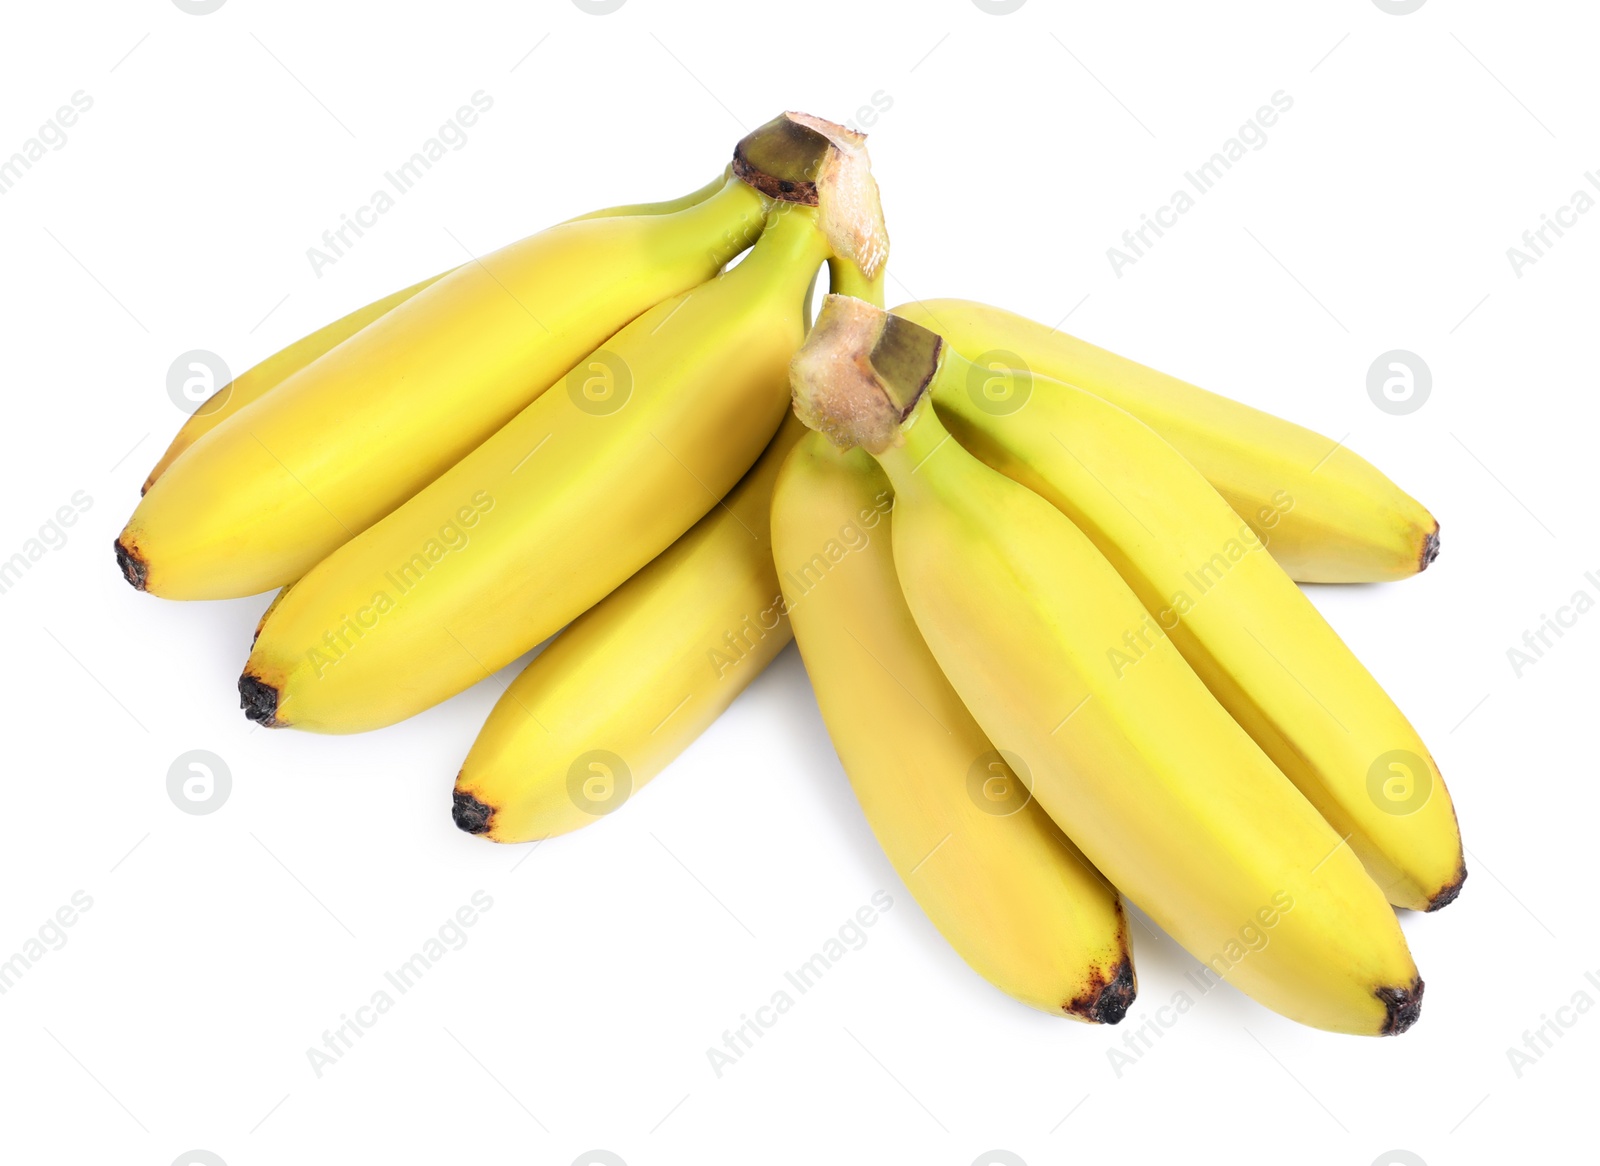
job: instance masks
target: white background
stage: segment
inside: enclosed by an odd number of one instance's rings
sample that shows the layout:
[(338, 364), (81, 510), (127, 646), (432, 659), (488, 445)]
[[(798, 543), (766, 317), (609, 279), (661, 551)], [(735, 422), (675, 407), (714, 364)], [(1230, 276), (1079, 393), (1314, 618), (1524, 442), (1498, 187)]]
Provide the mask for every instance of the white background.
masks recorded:
[[(94, 107), (0, 202), (5, 409), (0, 558), (9, 557), (78, 490), (93, 506), (0, 602), (8, 782), (0, 832), (0, 960), (81, 890), (94, 905), (0, 1001), (0, 1155), (9, 1161), (166, 1164), (197, 1146), (229, 1164), (371, 1162), (566, 1163), (598, 1146), (634, 1166), (672, 1162), (969, 1162), (995, 1147), (1037, 1163), (1098, 1160), (1296, 1163), (1503, 1162), (1572, 1140), (1593, 1103), (1600, 1016), (1588, 1011), (1519, 1078), (1506, 1051), (1600, 976), (1592, 878), (1597, 612), (1517, 678), (1506, 651), (1600, 570), (1593, 504), (1597, 213), (1517, 277), (1505, 252), (1600, 169), (1592, 5), (1436, 1), (1397, 17), (1368, 0), (1067, 6), (1032, 0), (1011, 16), (984, 15), (968, 0), (763, 6), (635, 0), (602, 17), (560, 0), (446, 5), (240, 0), (195, 17), (162, 0), (8, 6), (0, 39), (0, 156), (10, 155), (79, 89)], [(1443, 555), (1422, 578), (1384, 587), (1313, 588), (1313, 598), (1415, 720), (1451, 780), (1472, 874), (1456, 906), (1403, 923), (1428, 986), (1422, 1023), (1398, 1041), (1336, 1037), (1292, 1025), (1225, 987), (1207, 995), (1120, 1077), (1106, 1054), (1175, 994), (1193, 960), (1143, 924), (1134, 928), (1142, 997), (1121, 1029), (1079, 1026), (1031, 1012), (984, 984), (943, 944), (876, 848), (828, 744), (798, 658), (790, 648), (721, 722), (621, 814), (531, 850), (499, 848), (456, 831), (447, 814), (453, 774), (509, 672), (406, 724), (353, 739), (255, 731), (238, 712), (235, 681), (264, 599), (181, 605), (134, 593), (116, 576), (110, 548), (146, 472), (182, 419), (164, 389), (173, 357), (195, 347), (222, 352), (236, 371), (356, 305), (586, 208), (688, 191), (717, 171), (739, 135), (788, 107), (848, 120), (879, 91), (893, 104), (870, 129), (894, 245), (890, 299), (958, 294), (1004, 305), (1318, 429), (1374, 460), (1443, 520)], [(470, 137), (334, 266), (315, 276), (305, 252), (478, 89), (495, 100)], [(1117, 277), (1105, 252), (1279, 89), (1294, 108), (1147, 256)], [(480, 888), (494, 904), (450, 955), (320, 1079), (305, 1053)], [(880, 888), (895, 904), (854, 951), (719, 1080), (705, 1055)], [(200, 747), (226, 759), (234, 791), (214, 815), (181, 814), (165, 792), (172, 760)], [(1433, 396), (1410, 416), (1382, 413), (1365, 393), (1368, 365), (1398, 347), (1432, 367)]]

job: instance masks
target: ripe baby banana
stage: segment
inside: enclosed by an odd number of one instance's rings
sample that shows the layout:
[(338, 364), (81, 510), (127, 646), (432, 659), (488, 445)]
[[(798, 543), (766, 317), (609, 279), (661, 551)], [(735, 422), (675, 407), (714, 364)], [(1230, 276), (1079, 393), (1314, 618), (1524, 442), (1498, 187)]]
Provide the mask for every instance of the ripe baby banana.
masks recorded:
[(819, 264), (830, 255), (850, 254), (870, 279), (887, 256), (880, 221), (865, 223), (835, 206), (876, 208), (876, 190), (864, 157), (850, 154), (823, 131), (797, 122), (765, 163), (781, 175), (819, 174), (816, 188), (780, 192), (818, 202), (778, 202), (750, 256), (717, 278), (644, 314), (575, 368), (562, 387), (546, 394), (398, 510), (327, 557), (291, 588), (262, 630), (239, 685), (246, 714), (263, 723), (342, 733), (380, 727), (426, 709), (510, 662), (592, 606), (675, 540), (719, 500), (753, 463), (785, 415), (788, 361), (803, 335), (804, 295)]
[(872, 459), (860, 451), (844, 454), (813, 433), (793, 451), (782, 471), (773, 500), (773, 545), (792, 622), (827, 728), (870, 826), (898, 874), (942, 934), (974, 970), (1017, 1000), (1049, 1013), (1112, 1025), (1123, 1018), (1137, 991), (1119, 894), (1060, 831), (989, 743), (929, 653), (901, 594), (890, 546), (891, 490)]
[(791, 640), (770, 548), (770, 502), (779, 467), (805, 429), (791, 413), (755, 465), (724, 499), (664, 552), (576, 620), (518, 676), (496, 704), (456, 778), (452, 815), (459, 828), (501, 842), (533, 841), (574, 830), (618, 809), (704, 731)]
[[(177, 457), (207, 432), (405, 300), (448, 275), (446, 271), (384, 297), (329, 324), (263, 360), (215, 392), (190, 416), (147, 478), (140, 492), (144, 494)], [(608, 207), (577, 216), (568, 222), (648, 214), (669, 214), (694, 206), (721, 190), (728, 178), (728, 170), (689, 195), (665, 201)]]
[(1405, 578), (1427, 568), (1439, 551), (1439, 526), (1429, 512), (1363, 458), (1329, 438), (1182, 381), (1012, 313), (979, 303), (954, 298), (902, 304), (894, 313), (944, 336), (954, 349), (988, 369), (1001, 369), (1012, 363), (1101, 396), (1142, 420), (1180, 451), (1251, 526), (1291, 577), (1302, 582), (1375, 582)]
[(203, 436), (251, 403), (403, 302), (440, 279), (443, 275), (437, 275), (364, 306), (310, 334), (265, 359), (217, 390), (191, 414), (148, 476), (141, 490), (144, 495), (178, 457)]
[(1465, 875), (1461, 842), (1451, 798), (1426, 746), (1394, 703), (1240, 518), (1183, 456), (1143, 422), (1092, 393), (1042, 376), (981, 368), (947, 347), (928, 393), (950, 432), (980, 459), (1058, 506), (1114, 565), (1145, 607), (1145, 617), (1109, 648), (1108, 664), (1118, 677), (1134, 669), (1167, 636), (1216, 697), (1352, 847), (1393, 904), (1419, 910), (1435, 910), (1456, 898)]
[(939, 365), (939, 339), (845, 298), (831, 298), (792, 367), (798, 413), (841, 445), (860, 444), (876, 457), (894, 487), (893, 557), (907, 603), (933, 655), (991, 742), (1019, 758), (1042, 805), (1098, 868), (1199, 960), (1260, 1002), (1297, 1021), (1333, 1031), (1378, 1035), (1405, 1031), (1419, 1014), (1423, 987), (1391, 907), (1348, 846), (1221, 706), (1169, 641), (1158, 642), (1133, 669), (1117, 675), (1107, 653), (1146, 618), (1142, 604), (1088, 538), (1049, 502), (980, 462), (949, 435), (924, 393)]
[(221, 598), (251, 594), (290, 582), (433, 480), (505, 423), (611, 334), (650, 307), (705, 280), (750, 243), (760, 226), (764, 200), (747, 183), (731, 178), (715, 196), (673, 214), (612, 217), (564, 223), (463, 266), (398, 304), (206, 434), (154, 482), (118, 541), (118, 559), (130, 583), (167, 598)]

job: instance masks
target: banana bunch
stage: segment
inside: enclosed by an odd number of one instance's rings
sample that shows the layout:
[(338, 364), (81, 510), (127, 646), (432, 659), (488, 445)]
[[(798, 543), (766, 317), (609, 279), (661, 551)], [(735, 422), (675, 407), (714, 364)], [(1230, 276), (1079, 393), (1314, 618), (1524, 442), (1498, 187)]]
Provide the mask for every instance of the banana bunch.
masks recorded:
[[(1320, 436), (994, 307), (952, 299), (883, 308), (888, 239), (863, 135), (811, 115), (787, 112), (743, 138), (716, 179), (679, 199), (593, 211), (372, 303), (289, 346), (232, 381), (190, 417), (153, 471), (115, 552), (131, 585), (169, 599), (231, 598), (274, 590), (238, 682), (244, 714), (261, 725), (345, 734), (388, 726), (449, 698), (549, 640), (497, 702), (454, 780), (454, 824), (502, 843), (542, 840), (605, 817), (669, 765), (794, 638), (848, 778), (889, 861), (939, 929), (975, 971), (1023, 1004), (1090, 1023), (1118, 1023), (1137, 993), (1123, 893), (1213, 972), (1281, 1014), (1332, 1032), (1398, 1034), (1416, 1021), (1424, 989), (1392, 908), (1442, 908), (1466, 878), (1454, 809), (1442, 777), (1415, 730), (1295, 584), (1399, 579), (1425, 568), (1438, 552), (1438, 525), (1419, 504), (1358, 456)], [(812, 327), (811, 293), (825, 265), (831, 293)]]

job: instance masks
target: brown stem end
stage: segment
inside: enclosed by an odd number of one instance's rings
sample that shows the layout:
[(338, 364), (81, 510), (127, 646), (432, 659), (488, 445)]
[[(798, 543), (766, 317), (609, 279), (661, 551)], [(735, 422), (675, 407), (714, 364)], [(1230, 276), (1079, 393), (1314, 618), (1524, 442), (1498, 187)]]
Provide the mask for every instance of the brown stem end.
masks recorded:
[(783, 114), (750, 133), (735, 146), (732, 173), (768, 198), (819, 208), (818, 223), (836, 256), (854, 262), (868, 281), (876, 277), (887, 259), (889, 246), (877, 184), (872, 176), (863, 134), (813, 115), (791, 111)]
[(943, 340), (936, 334), (853, 297), (829, 295), (810, 335), (793, 358), (790, 368), (796, 413), (804, 423), (844, 450), (860, 445), (874, 454), (901, 442), (900, 427), (927, 390), (943, 361)]

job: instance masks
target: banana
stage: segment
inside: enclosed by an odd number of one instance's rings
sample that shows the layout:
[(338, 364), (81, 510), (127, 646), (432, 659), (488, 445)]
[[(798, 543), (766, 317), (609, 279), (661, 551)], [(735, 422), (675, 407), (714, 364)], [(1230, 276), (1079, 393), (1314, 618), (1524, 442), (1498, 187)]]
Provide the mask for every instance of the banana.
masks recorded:
[(251, 403), (403, 302), (444, 277), (442, 273), (370, 303), (308, 335), (265, 359), (217, 390), (189, 416), (141, 487), (142, 496), (179, 456), (203, 436)]
[[(368, 304), (299, 340), (260, 362), (212, 394), (186, 421), (141, 488), (142, 496), (177, 457), (213, 428), (398, 305), (455, 270), (451, 269)], [(640, 215), (658, 215), (674, 213), (695, 206), (717, 193), (727, 183), (727, 168), (711, 182), (685, 196), (663, 201), (610, 207), (582, 214), (566, 222)]]
[(118, 560), (129, 583), (171, 599), (223, 598), (251, 594), (288, 583), (425, 486), (508, 421), (576, 362), (641, 312), (706, 280), (749, 244), (760, 225), (764, 200), (749, 184), (731, 177), (717, 194), (678, 213), (603, 218), (562, 224), (463, 266), (400, 303), (204, 435), (154, 482), (117, 542)]
[(770, 550), (770, 501), (780, 464), (806, 429), (790, 414), (755, 465), (723, 500), (668, 549), (576, 620), (521, 672), (495, 705), (456, 778), (452, 814), (458, 828), (501, 842), (533, 841), (573, 830), (621, 807), (707, 728), (792, 639)]
[(1423, 987), (1391, 907), (1352, 851), (1221, 706), (1169, 641), (1160, 641), (1119, 678), (1107, 656), (1146, 615), (1138, 599), (1084, 534), (1049, 502), (976, 460), (944, 428), (924, 391), (939, 369), (939, 338), (847, 299), (831, 297), (792, 366), (797, 412), (840, 445), (860, 444), (879, 461), (896, 493), (891, 549), (902, 591), (932, 654), (990, 741), (1020, 758), (1040, 803), (1100, 870), (1213, 972), (1279, 1013), (1314, 1027), (1358, 1035), (1404, 1032), (1419, 1016)]
[(941, 672), (917, 630), (896, 580), (889, 528), (894, 495), (872, 459), (858, 450), (844, 455), (813, 433), (788, 456), (773, 498), (773, 544), (791, 620), (825, 723), (867, 819), (895, 870), (940, 932), (974, 970), (1013, 998), (1054, 1015), (1110, 1025), (1120, 1021), (1135, 998), (1136, 986), (1121, 898), (1045, 813), (983, 734)]
[(981, 460), (1052, 502), (1090, 538), (1142, 601), (1147, 617), (1127, 628), (1108, 661), (1118, 676), (1136, 667), (1157, 641), (1168, 636), (1216, 697), (1356, 852), (1394, 905), (1429, 911), (1454, 901), (1465, 877), (1462, 846), (1450, 794), (1424, 743), (1391, 699), (1226, 502), (1179, 453), (1139, 419), (1089, 392), (1039, 375), (996, 373), (947, 349), (928, 394), (952, 434)]
[[(394, 513), (335, 551), (292, 587), (263, 627), (240, 681), (242, 705), (254, 721), (331, 732), (353, 732), (393, 723), (448, 698), (536, 645), (603, 598), (688, 529), (743, 475), (775, 432), (786, 411), (788, 362), (803, 334), (804, 291), (830, 253), (856, 262), (870, 280), (887, 256), (879, 212), (867, 160), (847, 130), (795, 113), (752, 134), (768, 170), (740, 175), (800, 201), (775, 203), (761, 238), (744, 261), (708, 283), (646, 312), (573, 370), (562, 389), (547, 393)], [(806, 174), (820, 175), (808, 191), (799, 180)]]
[(895, 307), (895, 314), (944, 336), (952, 348), (987, 368), (1017, 365), (1098, 395), (1139, 418), (1177, 448), (1255, 531), (1290, 576), (1302, 582), (1374, 582), (1401, 579), (1425, 570), (1439, 552), (1439, 525), (1427, 510), (1367, 461), (1335, 441), (1294, 424), (1197, 387), (1010, 312), (971, 301), (938, 298)]

